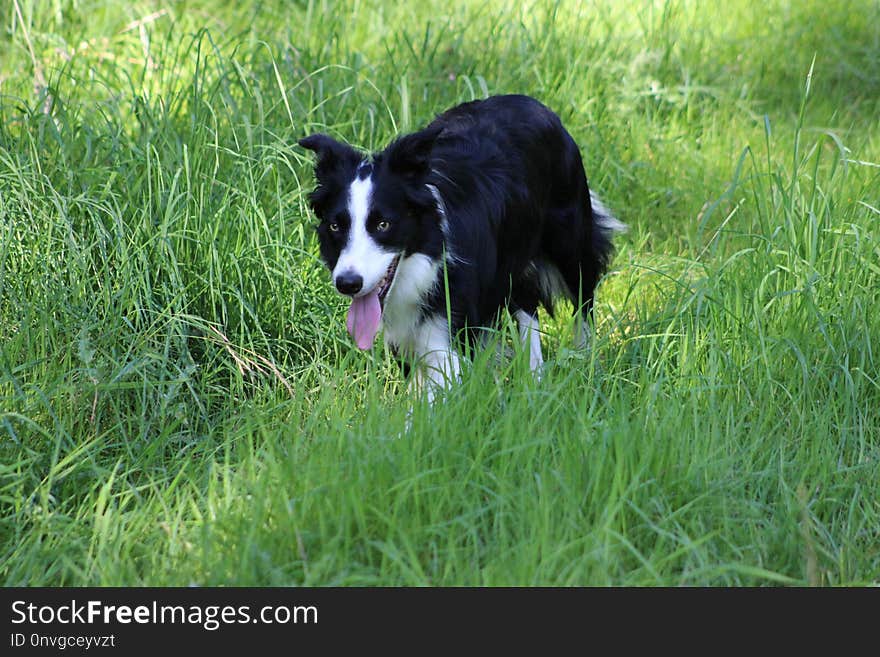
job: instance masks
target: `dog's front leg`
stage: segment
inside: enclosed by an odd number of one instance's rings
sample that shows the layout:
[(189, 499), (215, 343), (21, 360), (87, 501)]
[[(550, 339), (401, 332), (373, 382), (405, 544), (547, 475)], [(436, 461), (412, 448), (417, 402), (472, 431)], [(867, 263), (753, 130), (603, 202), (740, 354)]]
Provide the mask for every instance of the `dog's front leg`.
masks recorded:
[(420, 392), (424, 390), (427, 395), (429, 403), (433, 403), (436, 394), (439, 389), (447, 388), (454, 382), (459, 380), (460, 370), (460, 362), (457, 353), (452, 349), (449, 333), (446, 322), (438, 319), (426, 321), (421, 330), (414, 349), (416, 358), (415, 368), (410, 386)]

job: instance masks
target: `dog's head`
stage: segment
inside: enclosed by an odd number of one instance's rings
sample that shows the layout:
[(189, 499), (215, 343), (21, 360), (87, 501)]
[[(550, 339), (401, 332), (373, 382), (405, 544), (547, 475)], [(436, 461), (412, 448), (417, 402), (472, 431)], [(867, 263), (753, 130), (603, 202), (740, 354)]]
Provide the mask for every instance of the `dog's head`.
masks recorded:
[(440, 130), (428, 129), (398, 139), (381, 152), (369, 157), (324, 134), (315, 134), (300, 140), (299, 145), (317, 153), (315, 171), (317, 186), (309, 197), (312, 209), (320, 221), (317, 227), (322, 258), (330, 271), (333, 283), (339, 292), (352, 298), (348, 319), (349, 331), (361, 349), (369, 348), (378, 330), (385, 301), (392, 292), (401, 261), (419, 253), (436, 258), (442, 249), (441, 214), (428, 179), (431, 171), (430, 154)]

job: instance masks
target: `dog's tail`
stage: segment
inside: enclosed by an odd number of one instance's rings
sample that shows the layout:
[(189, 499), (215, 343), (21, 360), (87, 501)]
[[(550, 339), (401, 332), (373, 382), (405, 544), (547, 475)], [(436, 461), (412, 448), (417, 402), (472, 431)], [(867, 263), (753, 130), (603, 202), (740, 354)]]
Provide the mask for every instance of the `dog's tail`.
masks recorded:
[(592, 247), (594, 254), (604, 270), (609, 263), (614, 250), (612, 240), (616, 234), (628, 231), (628, 226), (615, 217), (598, 196), (591, 190), (589, 194), (594, 229), (592, 233)]

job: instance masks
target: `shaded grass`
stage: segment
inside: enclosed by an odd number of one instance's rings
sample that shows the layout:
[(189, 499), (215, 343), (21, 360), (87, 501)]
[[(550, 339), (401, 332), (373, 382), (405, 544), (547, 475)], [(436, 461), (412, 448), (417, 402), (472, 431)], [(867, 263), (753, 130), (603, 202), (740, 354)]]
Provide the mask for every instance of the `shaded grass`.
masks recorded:
[[(274, 3), (69, 3), (58, 0), (49, 12), (19, 0), (0, 39), (0, 538), (0, 569), (7, 584), (797, 584), (876, 584), (880, 570), (878, 486), (878, 255), (878, 37), (868, 29), (875, 2), (725, 4), (724, 15), (698, 4), (534, 3), (517, 9), (498, 4)], [(309, 158), (292, 146), (300, 135), (320, 128), (369, 149), (458, 101), (506, 91), (531, 92), (558, 110), (583, 149), (591, 183), (631, 227), (598, 296), (596, 338), (588, 353), (572, 352), (565, 314), (545, 319), (546, 377), (535, 384), (522, 353), (497, 361), (493, 350), (474, 355), (462, 384), (433, 409), (415, 404), (412, 431), (404, 431), (411, 402), (396, 366), (385, 352), (354, 353), (342, 327), (343, 305), (325, 283), (304, 199), (312, 184)], [(513, 344), (514, 327), (503, 326), (497, 339)], [(50, 88), (33, 89), (37, 66)]]

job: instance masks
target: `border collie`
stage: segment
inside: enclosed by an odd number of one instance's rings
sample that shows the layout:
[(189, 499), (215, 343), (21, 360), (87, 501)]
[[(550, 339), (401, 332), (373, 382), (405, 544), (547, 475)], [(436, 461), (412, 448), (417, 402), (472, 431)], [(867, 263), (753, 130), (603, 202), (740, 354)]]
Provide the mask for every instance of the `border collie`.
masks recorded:
[(397, 138), (383, 151), (367, 156), (321, 133), (301, 139), (299, 145), (316, 153), (316, 187), (308, 199), (320, 222), (317, 227), (321, 255), (339, 292), (352, 298), (346, 325), (358, 348), (369, 350), (381, 325), (386, 343), (405, 363), (418, 365), (412, 382), (433, 398), (435, 388), (459, 377), (459, 359), (453, 347), (455, 337), (473, 338), (477, 329), (494, 325), (506, 307), (516, 319), (522, 340), (529, 346), (531, 370), (538, 372), (543, 363), (537, 314), (539, 303), (552, 313), (554, 297), (564, 296), (573, 301), (578, 317), (577, 342), (586, 345), (595, 287), (611, 258), (613, 233), (625, 228), (589, 190), (578, 147), (555, 113), (533, 98), (509, 94), (461, 104), (440, 115), (423, 130)]

